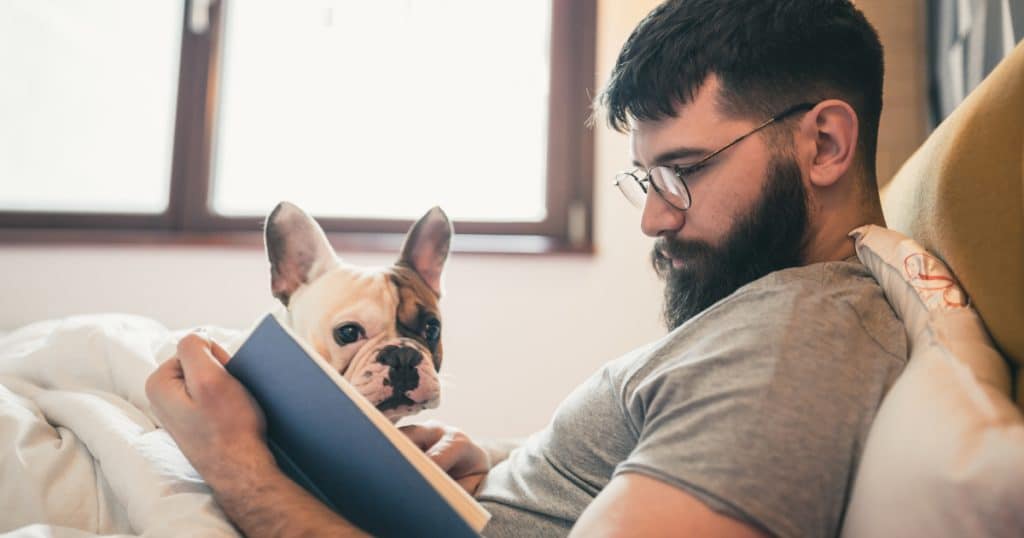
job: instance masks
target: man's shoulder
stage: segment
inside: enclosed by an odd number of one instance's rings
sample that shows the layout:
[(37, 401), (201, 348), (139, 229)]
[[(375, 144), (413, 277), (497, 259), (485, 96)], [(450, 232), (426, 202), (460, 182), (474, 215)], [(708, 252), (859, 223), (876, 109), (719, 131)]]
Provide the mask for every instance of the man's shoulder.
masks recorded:
[(832, 345), (838, 345), (859, 335), (867, 337), (886, 353), (899, 360), (905, 360), (907, 351), (904, 328), (888, 301), (881, 287), (864, 265), (854, 258), (850, 260), (820, 263), (777, 271), (743, 287), (717, 305), (721, 309), (716, 320), (727, 325), (736, 318), (746, 320), (753, 329), (762, 331), (762, 336), (794, 343), (800, 339), (818, 339), (829, 334), (838, 339)]
[[(702, 377), (736, 376), (755, 377), (761, 371), (768, 379), (777, 368), (818, 369), (825, 363), (840, 368), (858, 368), (871, 362), (886, 369), (899, 366), (906, 360), (906, 339), (903, 327), (888, 303), (879, 285), (859, 262), (829, 262), (779, 271), (746, 285), (654, 343), (613, 363), (614, 376), (626, 389), (627, 394), (649, 382), (685, 379), (691, 383)], [(857, 361), (844, 361), (844, 357), (856, 357)]]
[(818, 263), (775, 271), (743, 286), (724, 300), (723, 303), (732, 302), (743, 303), (748, 305), (762, 301), (767, 297), (791, 297), (805, 302), (846, 300), (853, 296), (864, 296), (876, 302), (885, 303), (885, 298), (880, 286), (865, 266), (857, 260), (849, 260)]

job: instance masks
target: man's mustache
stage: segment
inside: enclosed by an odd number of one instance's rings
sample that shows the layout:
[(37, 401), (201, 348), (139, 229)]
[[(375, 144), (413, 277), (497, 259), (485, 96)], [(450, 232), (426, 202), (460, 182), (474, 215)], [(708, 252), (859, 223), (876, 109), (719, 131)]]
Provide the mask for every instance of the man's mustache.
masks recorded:
[(710, 259), (714, 256), (716, 250), (709, 244), (702, 241), (684, 241), (673, 239), (661, 238), (656, 241), (651, 253), (652, 266), (661, 277), (673, 270), (672, 259), (676, 259), (693, 262)]

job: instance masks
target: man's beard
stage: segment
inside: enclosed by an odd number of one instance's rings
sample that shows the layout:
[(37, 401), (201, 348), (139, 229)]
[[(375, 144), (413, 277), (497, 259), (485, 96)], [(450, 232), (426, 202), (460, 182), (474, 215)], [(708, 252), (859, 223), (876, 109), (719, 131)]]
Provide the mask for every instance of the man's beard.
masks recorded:
[[(768, 167), (768, 178), (759, 201), (750, 213), (737, 221), (719, 247), (700, 241), (681, 241), (665, 238), (659, 239), (652, 252), (652, 263), (657, 274), (666, 281), (663, 316), (668, 329), (672, 330), (744, 285), (777, 270), (801, 265), (801, 247), (808, 224), (806, 195), (800, 169), (792, 158), (775, 156)], [(672, 261), (661, 253), (684, 262), (682, 268), (673, 268)]]

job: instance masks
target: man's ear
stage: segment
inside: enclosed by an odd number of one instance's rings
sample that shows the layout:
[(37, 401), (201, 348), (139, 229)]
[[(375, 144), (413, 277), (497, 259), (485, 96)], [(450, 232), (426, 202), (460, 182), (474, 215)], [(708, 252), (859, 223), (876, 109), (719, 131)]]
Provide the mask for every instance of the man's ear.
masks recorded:
[(300, 208), (288, 202), (280, 202), (268, 216), (265, 223), (265, 246), (271, 266), (272, 294), (287, 306), (292, 295), (300, 287), (314, 280), (339, 262), (320, 225)]
[(808, 140), (813, 140), (813, 156), (810, 162), (808, 178), (812, 185), (819, 187), (829, 187), (841, 178), (853, 165), (856, 155), (859, 127), (857, 114), (851, 106), (843, 100), (830, 99), (821, 102), (804, 116), (800, 129)]
[(434, 207), (423, 216), (411, 227), (404, 241), (398, 263), (413, 268), (430, 288), (440, 297), (442, 293), (442, 273), (448, 256), (451, 238), (453, 234), (452, 226), (446, 214), (438, 207)]

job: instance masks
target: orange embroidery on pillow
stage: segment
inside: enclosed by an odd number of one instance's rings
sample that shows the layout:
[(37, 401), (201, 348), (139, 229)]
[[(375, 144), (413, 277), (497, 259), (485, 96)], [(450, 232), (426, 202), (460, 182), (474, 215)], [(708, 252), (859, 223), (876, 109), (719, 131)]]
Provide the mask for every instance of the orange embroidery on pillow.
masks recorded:
[(928, 305), (940, 298), (944, 306), (955, 308), (968, 306), (968, 298), (956, 280), (949, 274), (948, 270), (941, 261), (927, 253), (913, 253), (904, 258), (904, 269), (909, 282)]

